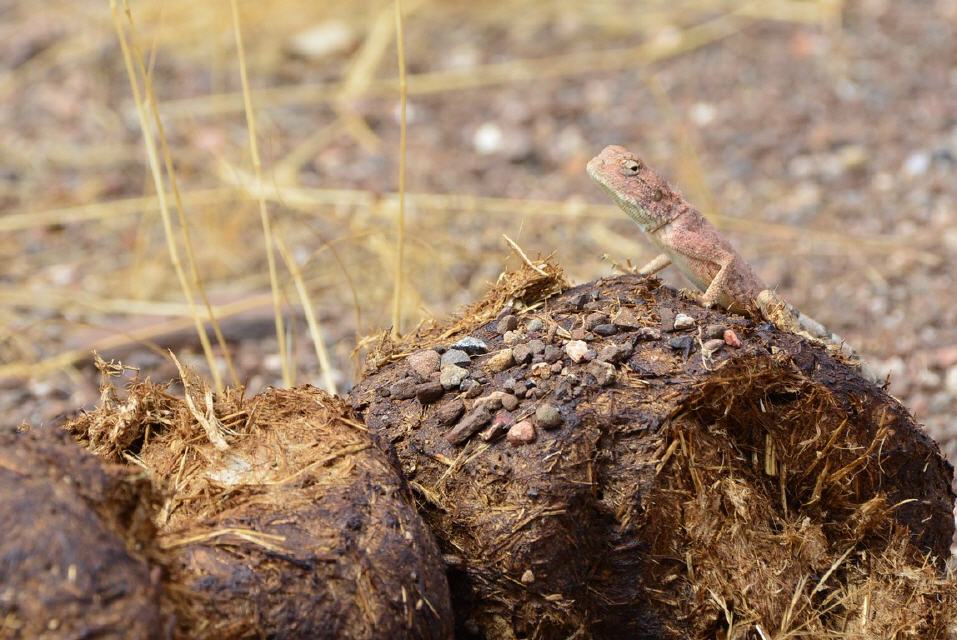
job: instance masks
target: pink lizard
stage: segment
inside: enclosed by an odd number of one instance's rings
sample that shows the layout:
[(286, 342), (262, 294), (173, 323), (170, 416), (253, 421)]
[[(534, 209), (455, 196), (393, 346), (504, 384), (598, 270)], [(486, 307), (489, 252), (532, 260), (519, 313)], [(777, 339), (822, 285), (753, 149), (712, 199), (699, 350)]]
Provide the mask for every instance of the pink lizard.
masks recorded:
[[(758, 313), (780, 329), (793, 332), (815, 341), (836, 345), (846, 356), (857, 357), (852, 349), (818, 322), (798, 311), (762, 282), (749, 265), (706, 218), (635, 154), (620, 146), (607, 147), (587, 164), (587, 172), (612, 198), (621, 209), (638, 224), (646, 236), (662, 253), (637, 271), (643, 275), (654, 274), (673, 263), (700, 292), (700, 303), (707, 307), (718, 306), (726, 310), (751, 315)], [(863, 374), (873, 379), (871, 373), (862, 367)]]

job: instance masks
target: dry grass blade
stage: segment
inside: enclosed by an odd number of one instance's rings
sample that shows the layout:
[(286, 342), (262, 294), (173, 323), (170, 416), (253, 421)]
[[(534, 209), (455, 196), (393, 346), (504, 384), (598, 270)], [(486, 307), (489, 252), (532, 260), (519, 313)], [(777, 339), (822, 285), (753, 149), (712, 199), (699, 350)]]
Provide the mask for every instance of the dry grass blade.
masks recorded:
[(206, 533), (177, 538), (161, 540), (160, 545), (164, 550), (186, 545), (209, 542), (228, 536), (232, 536), (267, 549), (275, 553), (281, 553), (286, 550), (277, 544), (285, 541), (285, 536), (264, 533), (252, 530), (239, 528), (225, 528)]
[(394, 284), (392, 316), (392, 333), (395, 338), (401, 335), (401, 317), (405, 239), (405, 194), (407, 143), (407, 87), (401, 1), (395, 0), (395, 19), (397, 54), (397, 59), (399, 70), (400, 126), (399, 160), (398, 167), (398, 213), (396, 223), (395, 279)]
[[(166, 134), (160, 115), (153, 85), (151, 72), (155, 58), (156, 48), (152, 48), (152, 55), (149, 72), (143, 62), (143, 55), (136, 43), (137, 35), (128, 0), (124, 0), (124, 9), (126, 13), (131, 34), (131, 42), (140, 74), (144, 79), (144, 88), (151, 110), (156, 128), (167, 175), (170, 184), (184, 245), (187, 262), (192, 282), (204, 305), (210, 323), (225, 361), (233, 385), (240, 384), (233, 362), (230, 350), (226, 342), (199, 273), (193, 244), (186, 218), (185, 208)], [(216, 388), (220, 390), (220, 382)]]
[[(259, 197), (258, 201), (261, 222), (263, 230), (273, 302), (277, 339), (284, 384), (291, 387), (293, 381), (281, 309), (280, 292), (276, 267), (270, 218), (264, 197)], [(255, 115), (252, 104), (238, 8), (236, 0), (230, 0), (234, 32), (240, 71), (243, 101), (247, 124), (250, 150), (254, 173), (258, 181), (262, 183), (262, 166), (258, 147)]]
[[(213, 410), (211, 394), (207, 391), (192, 388), (190, 384), (190, 379), (195, 377), (181, 365), (174, 353), (168, 352), (179, 372), (184, 389), (184, 400), (190, 412), (203, 429), (211, 443), (218, 449), (222, 451), (230, 449), (222, 432), (222, 426)], [(199, 393), (203, 391), (206, 400), (207, 410), (205, 414), (197, 408), (192, 396), (193, 391)]]
[(289, 270), (295, 284), (307, 322), (316, 353), (325, 389), (332, 394), (337, 393), (335, 382), (332, 376), (332, 366), (317, 318), (315, 316), (309, 294), (302, 277), (300, 270), (293, 257), (287, 249), (281, 235), (276, 235), (275, 240), (280, 254)]
[(223, 385), (206, 331), (195, 304), (194, 295), (181, 263), (170, 216), (165, 197), (165, 189), (159, 166), (156, 146), (143, 101), (126, 34), (121, 22), (115, 0), (111, 0), (111, 9), (114, 25), (120, 44), (124, 62), (136, 106), (137, 115), (143, 135), (148, 157), (150, 171), (157, 194), (169, 254), (181, 288), (190, 307), (196, 329), (217, 390), (222, 389)]

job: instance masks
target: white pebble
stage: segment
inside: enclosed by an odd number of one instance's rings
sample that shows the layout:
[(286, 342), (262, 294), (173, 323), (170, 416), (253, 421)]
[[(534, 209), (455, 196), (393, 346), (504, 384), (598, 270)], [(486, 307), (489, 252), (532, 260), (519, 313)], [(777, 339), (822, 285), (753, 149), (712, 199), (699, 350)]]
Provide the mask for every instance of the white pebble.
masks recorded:
[(677, 313), (674, 319), (674, 328), (677, 330), (687, 329), (695, 326), (695, 320), (691, 317), (687, 315), (682, 313)]
[(473, 137), (473, 146), (478, 153), (485, 155), (496, 153), (502, 148), (504, 141), (504, 135), (501, 129), (497, 124), (490, 122), (486, 122), (477, 129)]

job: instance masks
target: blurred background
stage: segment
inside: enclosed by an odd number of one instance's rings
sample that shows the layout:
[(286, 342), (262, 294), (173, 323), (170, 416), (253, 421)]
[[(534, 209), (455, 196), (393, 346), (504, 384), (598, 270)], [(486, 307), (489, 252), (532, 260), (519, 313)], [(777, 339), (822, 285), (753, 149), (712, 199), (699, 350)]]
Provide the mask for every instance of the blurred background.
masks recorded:
[[(641, 263), (653, 256), (636, 229), (588, 180), (583, 165), (607, 143), (635, 148), (719, 225), (764, 278), (798, 306), (842, 335), (891, 379), (890, 388), (957, 459), (957, 0), (598, 0), (402, 1), (408, 132), (400, 313), (404, 332), (475, 299), (515, 257), (501, 235), (508, 234), (531, 256), (553, 254), (576, 283), (611, 274), (615, 263)], [(178, 377), (166, 349), (210, 379), (244, 382), (252, 394), (267, 385), (311, 382), (347, 390), (357, 374), (356, 348), (363, 337), (391, 327), (396, 271), (401, 103), (394, 2), (238, 1), (244, 51), (240, 56), (230, 1), (130, 0), (128, 13), (104, 0), (0, 0), (0, 424), (47, 423), (97, 402), (99, 374), (93, 365), (93, 349), (159, 381)], [(279, 356), (262, 211), (268, 218), (288, 359)], [(195, 331), (195, 317), (207, 318), (206, 296), (230, 356), (210, 330), (208, 359)], [(258, 148), (251, 151), (240, 64), (245, 65)], [(330, 362), (324, 375), (313, 339), (321, 335)]]

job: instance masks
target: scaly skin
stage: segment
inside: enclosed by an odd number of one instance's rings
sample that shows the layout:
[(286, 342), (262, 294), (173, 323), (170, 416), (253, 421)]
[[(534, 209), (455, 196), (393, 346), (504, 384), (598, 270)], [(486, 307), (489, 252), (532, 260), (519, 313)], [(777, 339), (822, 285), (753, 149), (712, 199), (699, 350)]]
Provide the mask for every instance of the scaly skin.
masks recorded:
[(757, 296), (767, 288), (744, 260), (701, 213), (693, 207), (660, 176), (648, 167), (638, 156), (619, 146), (609, 146), (587, 164), (587, 172), (637, 224), (662, 253), (638, 272), (646, 275), (659, 271), (672, 263), (702, 292), (701, 303), (707, 307), (718, 306), (730, 311), (755, 313)]
[[(856, 353), (838, 337), (816, 321), (800, 312), (764, 284), (745, 261), (706, 218), (635, 154), (620, 146), (607, 147), (587, 164), (587, 172), (612, 198), (621, 209), (638, 224), (648, 239), (663, 252), (637, 272), (643, 275), (651, 275), (673, 263), (701, 292), (700, 303), (707, 307), (718, 306), (726, 310), (761, 317), (783, 330), (796, 333), (814, 341), (834, 345), (846, 356), (856, 360)], [(881, 383), (868, 368), (861, 366), (862, 373), (877, 384)]]

